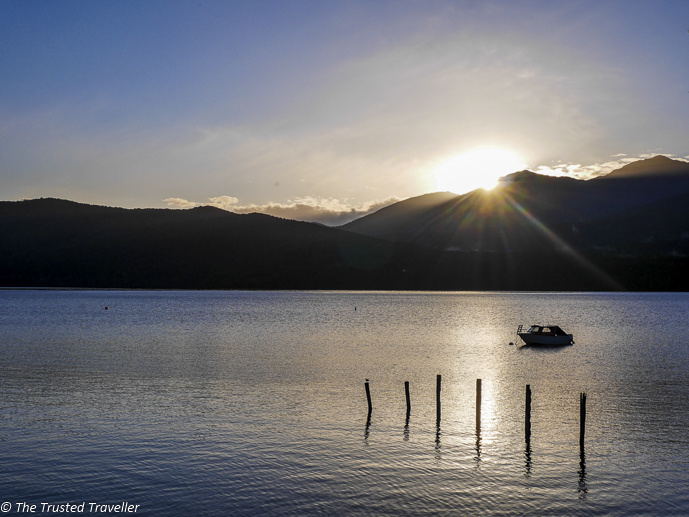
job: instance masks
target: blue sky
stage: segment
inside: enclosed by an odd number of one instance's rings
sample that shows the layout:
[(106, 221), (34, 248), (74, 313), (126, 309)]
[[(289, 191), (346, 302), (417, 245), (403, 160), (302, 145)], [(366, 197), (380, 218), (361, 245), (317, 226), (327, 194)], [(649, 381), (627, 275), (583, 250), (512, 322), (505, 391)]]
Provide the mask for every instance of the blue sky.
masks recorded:
[[(128, 207), (184, 207), (210, 203), (237, 211), (262, 211), (288, 217), (338, 222), (399, 199), (444, 189), (434, 173), (461, 155), (486, 148), (508, 151), (530, 170), (581, 177), (604, 173), (632, 160), (660, 153), (685, 160), (689, 154), (689, 3), (685, 1), (413, 1), (120, 1), (0, 0), (0, 187), (3, 200), (42, 197), (59, 197), (89, 203)], [(458, 177), (482, 172), (457, 170)]]

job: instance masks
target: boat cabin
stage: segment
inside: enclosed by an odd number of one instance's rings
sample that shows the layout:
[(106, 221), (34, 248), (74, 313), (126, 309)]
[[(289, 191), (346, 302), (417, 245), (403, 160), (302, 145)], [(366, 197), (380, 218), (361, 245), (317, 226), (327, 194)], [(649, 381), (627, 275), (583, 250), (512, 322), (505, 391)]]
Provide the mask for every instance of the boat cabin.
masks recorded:
[(548, 336), (566, 336), (569, 335), (558, 326), (554, 325), (543, 326), (541, 325), (532, 325), (527, 332), (531, 334), (538, 334)]

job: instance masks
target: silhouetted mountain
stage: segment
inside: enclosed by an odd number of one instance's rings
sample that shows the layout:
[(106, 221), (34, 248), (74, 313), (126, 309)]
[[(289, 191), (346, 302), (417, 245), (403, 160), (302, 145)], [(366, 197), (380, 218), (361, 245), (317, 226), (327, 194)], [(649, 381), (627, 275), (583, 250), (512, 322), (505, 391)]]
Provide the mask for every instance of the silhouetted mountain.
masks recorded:
[(451, 203), (462, 197), (449, 192), (439, 192), (411, 198), (392, 204), (364, 217), (355, 220), (340, 227), (351, 232), (398, 241), (405, 241), (410, 227), (419, 227), (419, 233), (422, 234), (424, 227), (419, 222), (429, 213), (433, 213), (448, 203)]
[(367, 278), (374, 269), (382, 285), (392, 281), (388, 276), (403, 268), (396, 263), (401, 246), (316, 225), (257, 214), (241, 215), (210, 207), (200, 207), (189, 210), (125, 209), (92, 206), (54, 199), (0, 203), (0, 286), (59, 286), (177, 288), (336, 288), (367, 286)]
[[(641, 282), (637, 265), (626, 263), (623, 277), (612, 278), (596, 265), (574, 254), (540, 250), (528, 253), (451, 252), (377, 239), (319, 225), (254, 214), (240, 215), (209, 207), (200, 207), (189, 210), (127, 209), (94, 206), (53, 199), (41, 199), (21, 202), (0, 202), (0, 285), (7, 287), (177, 288), (190, 289), (346, 289), (441, 290), (593, 290), (666, 288), (652, 277)], [(448, 195), (426, 197), (420, 202), (431, 206)], [(621, 269), (615, 259), (607, 258), (606, 270)], [(667, 277), (663, 281), (673, 289), (681, 285)], [(674, 272), (683, 264), (670, 267)]]
[(673, 160), (665, 156), (659, 155), (652, 158), (636, 161), (626, 165), (614, 171), (609, 174), (598, 178), (598, 180), (607, 180), (624, 178), (641, 177), (674, 176), (684, 176), (689, 175), (689, 163), (677, 160)]
[(372, 267), (394, 254), (396, 246), (382, 241), (348, 235), (317, 225), (280, 219), (258, 214), (239, 215), (211, 207), (201, 207), (188, 210), (130, 210), (82, 205), (65, 201), (49, 199), (0, 204), (1, 275), (3, 285), (26, 285), (116, 287), (239, 288), (301, 288), (318, 287), (326, 279), (349, 281), (354, 285), (367, 274), (367, 267)]
[(405, 211), (407, 200), (388, 207), (342, 226), (345, 230), (391, 240), (416, 243), (424, 246), (458, 251), (511, 251), (562, 248), (552, 238), (552, 232), (545, 231), (545, 226), (561, 225), (573, 219), (580, 220), (581, 205), (575, 198), (583, 198), (581, 182), (567, 178), (545, 177), (526, 170), (509, 176), (493, 191), (476, 190), (467, 194), (454, 196), (426, 209)]
[[(607, 207), (607, 212), (597, 214), (598, 216), (611, 215), (629, 209), (645, 205), (658, 200), (689, 192), (689, 163), (670, 159), (663, 156), (656, 157), (631, 163), (607, 175), (586, 182), (590, 192), (590, 196), (599, 200), (601, 205)], [(595, 218), (593, 214), (589, 219)]]
[[(689, 191), (689, 164), (662, 157), (631, 163), (603, 178), (587, 181), (541, 175), (528, 171), (520, 171), (502, 178), (497, 187), (491, 191), (477, 190), (422, 209), (406, 210), (406, 200), (347, 224), (340, 228), (361, 234), (449, 250), (506, 252), (544, 250), (559, 250), (575, 247), (598, 249), (606, 242), (618, 242), (619, 226), (625, 223), (605, 223), (606, 218), (619, 217), (608, 221), (622, 221), (628, 211), (665, 199), (668, 203), (659, 203), (652, 209), (656, 215), (666, 210), (672, 212), (674, 204), (681, 202), (677, 195)], [(585, 227), (590, 233), (591, 240), (582, 237), (581, 232)], [(657, 216), (658, 223), (671, 219)], [(654, 251), (652, 247), (646, 247), (647, 252)]]

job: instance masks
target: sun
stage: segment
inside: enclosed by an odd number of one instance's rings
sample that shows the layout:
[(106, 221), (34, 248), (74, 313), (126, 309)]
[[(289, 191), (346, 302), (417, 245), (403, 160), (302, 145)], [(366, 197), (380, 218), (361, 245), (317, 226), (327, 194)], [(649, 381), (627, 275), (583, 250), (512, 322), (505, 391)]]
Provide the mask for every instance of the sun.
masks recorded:
[(496, 186), (499, 178), (508, 174), (522, 170), (526, 167), (519, 157), (510, 151), (500, 148), (482, 148), (466, 153), (456, 155), (442, 162), (432, 173), (436, 189), (462, 194), (480, 188), (490, 190)]

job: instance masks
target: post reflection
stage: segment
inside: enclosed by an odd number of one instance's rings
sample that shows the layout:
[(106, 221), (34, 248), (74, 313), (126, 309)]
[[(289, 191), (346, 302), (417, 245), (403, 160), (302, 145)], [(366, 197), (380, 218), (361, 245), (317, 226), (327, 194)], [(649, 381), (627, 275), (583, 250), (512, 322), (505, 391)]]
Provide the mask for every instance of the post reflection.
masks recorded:
[(364, 437), (364, 441), (367, 446), (368, 444), (368, 439), (370, 434), (371, 416), (371, 411), (369, 411), (367, 417), (365, 426)]
[(436, 423), (435, 445), (435, 447), (436, 459), (440, 459), (441, 445), (441, 431), (440, 420), (438, 419)]
[(482, 460), (481, 458), (482, 452), (482, 447), (481, 426), (480, 419), (478, 419), (476, 423), (476, 436), (475, 449), (476, 455), (474, 459), (476, 464), (476, 468), (480, 468)]
[(530, 385), (526, 385), (525, 414), (525, 476), (530, 477), (532, 466), (531, 432), (531, 390)]
[(581, 499), (585, 498), (588, 491), (586, 471), (586, 460), (585, 449), (582, 443), (580, 447), (580, 459), (579, 468), (578, 475), (579, 473), (578, 487), (577, 491)]
[(405, 381), (405, 387), (406, 409), (406, 413), (405, 424), (403, 433), (403, 437), (404, 441), (409, 441), (409, 425), (411, 406), (410, 400), (409, 381)]
[(532, 469), (532, 450), (531, 446), (530, 435), (526, 436), (524, 453), (525, 461), (525, 465), (524, 474), (526, 478), (530, 477)]
[(580, 448), (580, 461), (578, 491), (580, 498), (585, 498), (588, 491), (586, 476), (585, 438), (586, 416), (586, 411), (587, 393), (580, 393), (580, 442), (579, 440)]
[(481, 448), (482, 444), (481, 433), (481, 415), (482, 393), (482, 380), (477, 378), (476, 385), (476, 442), (475, 447), (476, 455), (475, 459), (476, 467), (480, 469), (481, 463)]

